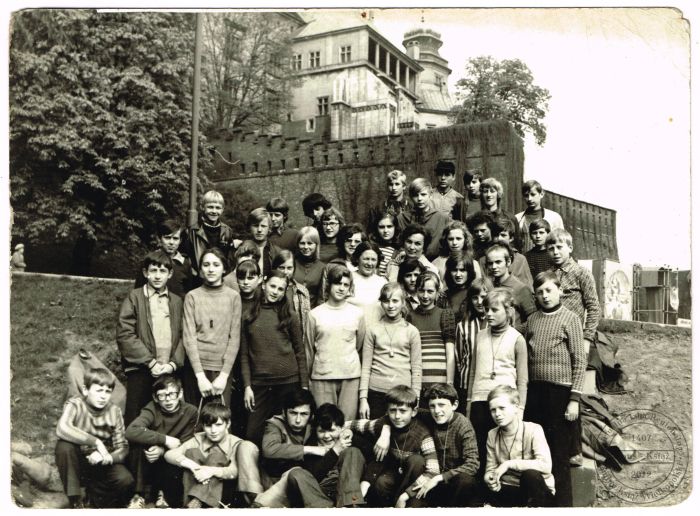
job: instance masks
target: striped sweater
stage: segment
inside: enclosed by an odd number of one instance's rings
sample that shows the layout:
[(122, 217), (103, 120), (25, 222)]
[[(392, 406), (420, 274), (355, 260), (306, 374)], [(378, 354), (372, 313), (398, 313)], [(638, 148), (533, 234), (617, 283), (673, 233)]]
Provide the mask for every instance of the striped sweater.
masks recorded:
[(422, 366), (422, 384), (447, 382), (447, 343), (455, 343), (455, 322), (453, 312), (449, 309), (434, 307), (426, 312), (420, 306), (409, 313), (407, 320), (419, 330), (421, 342)]
[(454, 412), (452, 418), (448, 423), (441, 425), (436, 424), (429, 411), (420, 409), (417, 418), (430, 429), (436, 449), (441, 475), (446, 483), (453, 477), (463, 473), (475, 477), (480, 463), (475, 434), (472, 424), (468, 418), (458, 412)]
[(56, 429), (56, 433), (59, 439), (79, 445), (86, 456), (95, 451), (98, 439), (103, 443), (112, 456), (114, 464), (123, 462), (128, 453), (128, 443), (125, 436), (125, 429), (121, 410), (117, 406), (110, 402), (100, 411), (89, 406), (84, 398), (79, 395), (66, 401), (63, 412)]
[(600, 305), (592, 273), (578, 264), (570, 257), (566, 263), (553, 269), (561, 283), (561, 304), (578, 316), (583, 326), (583, 335), (585, 339), (593, 341), (601, 315)]
[[(472, 381), (475, 367), (473, 359), (476, 341), (476, 337), (479, 331), (488, 327), (488, 324), (485, 319), (473, 318), (469, 315), (469, 319), (461, 321), (456, 327), (455, 338), (455, 350), (457, 371), (457, 375), (455, 379), (455, 387), (463, 389), (467, 389)], [(471, 400), (471, 391), (468, 392), (468, 400)]]
[(571, 386), (571, 398), (577, 400), (582, 393), (584, 377), (587, 361), (583, 338), (583, 333), (580, 320), (574, 312), (562, 306), (553, 312), (537, 312), (531, 315), (527, 322), (527, 329), (525, 334), (528, 346), (530, 381), (542, 381), (562, 385)]

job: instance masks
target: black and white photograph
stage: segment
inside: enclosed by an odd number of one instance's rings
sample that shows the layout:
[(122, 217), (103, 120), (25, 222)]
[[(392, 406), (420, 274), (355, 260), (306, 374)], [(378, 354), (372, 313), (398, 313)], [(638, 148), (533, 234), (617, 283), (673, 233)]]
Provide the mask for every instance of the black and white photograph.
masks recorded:
[(665, 7), (646, 2), (474, 5), (267, 3), (246, 6), (220, 2), (31, 2), (12, 0), (3, 10), (6, 134), (3, 146), (3, 246), (11, 266), (2, 281), (8, 383), (2, 401), (6, 484), (0, 504), (9, 513), (35, 509), (462, 508), (561, 507), (614, 510), (649, 506), (671, 512), (688, 511), (693, 499), (693, 363), (691, 251), (691, 56), (699, 50), (692, 32), (696, 9), (684, 0)]

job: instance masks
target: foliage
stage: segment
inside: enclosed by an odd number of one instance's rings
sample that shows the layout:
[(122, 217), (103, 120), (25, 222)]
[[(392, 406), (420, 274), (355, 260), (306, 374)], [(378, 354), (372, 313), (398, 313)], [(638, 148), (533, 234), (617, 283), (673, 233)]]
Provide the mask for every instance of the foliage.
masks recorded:
[(203, 133), (211, 135), (217, 131), (244, 128), (252, 130), (265, 129), (282, 122), (283, 118), (290, 109), (291, 97), (291, 86), (295, 82), (289, 70), (291, 54), (291, 32), (281, 16), (269, 13), (239, 13), (204, 14), (203, 30), (202, 91), (202, 117)]
[(518, 135), (524, 138), (526, 132), (532, 133), (538, 145), (543, 145), (546, 139), (546, 127), (541, 123), (548, 109), (548, 102), (551, 97), (548, 90), (533, 84), (533, 76), (527, 65), (517, 59), (498, 61), (488, 55), (469, 59), (466, 68), (466, 76), (456, 83), (458, 99), (461, 103), (452, 110), (451, 118), (454, 123), (463, 123), (501, 119), (511, 122)]
[(248, 238), (249, 229), (246, 225), (248, 214), (254, 209), (261, 207), (265, 207), (268, 199), (262, 199), (254, 195), (250, 190), (237, 185), (225, 185), (214, 185), (213, 188), (220, 192), (224, 196), (225, 204), (224, 211), (222, 215), (222, 220), (231, 227), (235, 235), (239, 238), (243, 239)]
[[(14, 211), (13, 235), (35, 243), (45, 240), (72, 243), (84, 254), (110, 247), (143, 248), (150, 240), (155, 224), (165, 217), (183, 217), (188, 181), (191, 134), (191, 73), (194, 30), (193, 15), (180, 13), (124, 13), (77, 10), (24, 10), (13, 15), (10, 54), (10, 169), (11, 201)], [(210, 155), (199, 161), (204, 169), (211, 164)]]

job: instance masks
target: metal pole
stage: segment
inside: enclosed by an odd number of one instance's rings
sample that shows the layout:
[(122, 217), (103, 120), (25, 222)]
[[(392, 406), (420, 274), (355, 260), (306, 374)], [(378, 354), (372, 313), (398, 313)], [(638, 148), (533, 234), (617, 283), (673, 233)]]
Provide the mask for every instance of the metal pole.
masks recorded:
[(195, 22), (195, 37), (193, 91), (192, 107), (191, 150), (190, 187), (188, 218), (188, 227), (192, 227), (196, 225), (198, 221), (197, 202), (197, 166), (199, 134), (200, 95), (201, 55), (202, 23), (202, 14), (197, 12)]

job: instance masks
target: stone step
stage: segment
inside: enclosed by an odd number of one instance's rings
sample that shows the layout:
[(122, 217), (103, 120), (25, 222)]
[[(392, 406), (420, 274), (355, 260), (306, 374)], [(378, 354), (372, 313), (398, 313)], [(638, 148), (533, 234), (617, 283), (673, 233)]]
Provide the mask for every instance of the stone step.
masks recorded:
[(584, 457), (582, 466), (571, 468), (571, 475), (573, 502), (573, 507), (589, 507), (593, 506), (596, 500), (597, 472), (596, 462), (594, 460)]

